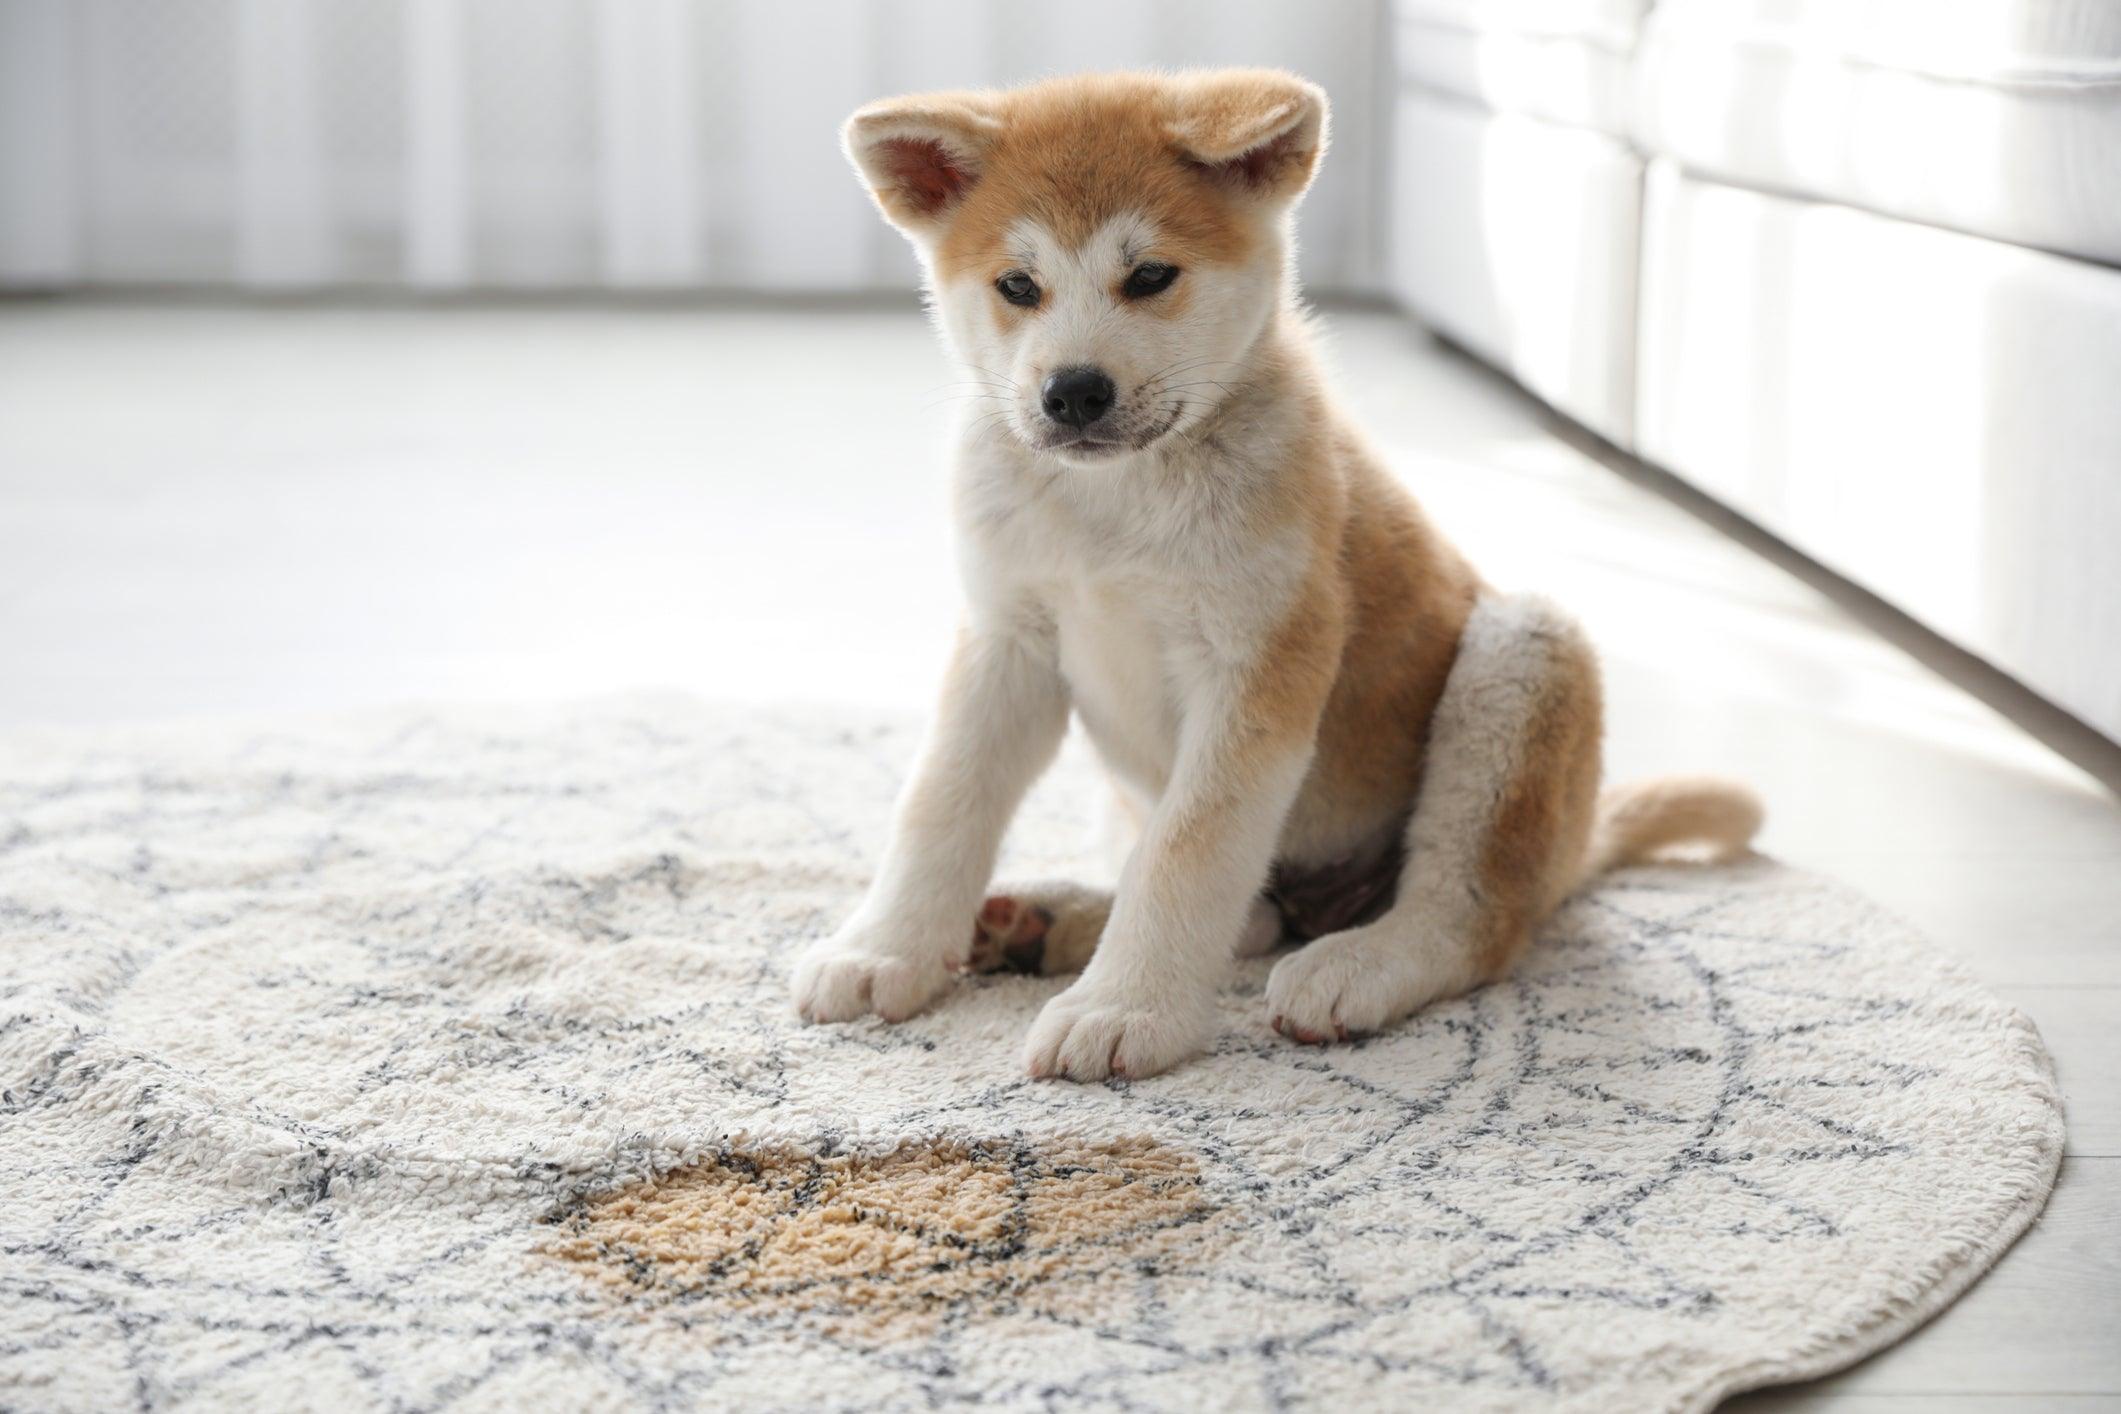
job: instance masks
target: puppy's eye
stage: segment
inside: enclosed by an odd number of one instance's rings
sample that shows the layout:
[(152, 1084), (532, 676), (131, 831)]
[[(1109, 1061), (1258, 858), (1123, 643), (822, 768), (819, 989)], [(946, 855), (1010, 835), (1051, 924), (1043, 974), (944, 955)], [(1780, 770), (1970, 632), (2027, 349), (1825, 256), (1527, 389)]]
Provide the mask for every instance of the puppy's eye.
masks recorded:
[(1155, 295), (1168, 288), (1181, 273), (1177, 267), (1157, 262), (1145, 262), (1131, 271), (1122, 287), (1122, 295), (1133, 300)]
[(1041, 291), (1036, 282), (1022, 272), (1012, 272), (999, 278), (995, 285), (1001, 296), (1011, 304), (1027, 307), (1034, 307), (1040, 302)]

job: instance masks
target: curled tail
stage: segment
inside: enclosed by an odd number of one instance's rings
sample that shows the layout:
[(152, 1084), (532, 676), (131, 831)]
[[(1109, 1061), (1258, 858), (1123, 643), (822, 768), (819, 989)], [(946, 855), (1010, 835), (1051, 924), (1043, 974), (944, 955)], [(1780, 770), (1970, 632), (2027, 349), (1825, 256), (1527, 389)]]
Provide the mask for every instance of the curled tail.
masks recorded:
[(1673, 776), (1609, 787), (1600, 794), (1590, 842), (1579, 879), (1586, 880), (1610, 869), (1641, 860), (1667, 848), (1691, 844), (1708, 845), (1713, 859), (1729, 859), (1744, 851), (1763, 822), (1764, 808), (1758, 796), (1745, 785), (1717, 777)]

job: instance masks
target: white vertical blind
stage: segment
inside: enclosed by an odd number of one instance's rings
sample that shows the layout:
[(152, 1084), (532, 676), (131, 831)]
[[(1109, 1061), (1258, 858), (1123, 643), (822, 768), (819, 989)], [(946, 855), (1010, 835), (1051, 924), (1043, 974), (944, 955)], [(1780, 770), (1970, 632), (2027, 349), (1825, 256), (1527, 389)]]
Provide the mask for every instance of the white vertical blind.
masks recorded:
[(80, 154), (76, 97), (78, 66), (74, 30), (64, 0), (7, 0), (0, 4), (0, 276), (33, 283), (58, 282), (76, 277), (79, 268)]
[(602, 5), (597, 11), (600, 213), (602, 223), (601, 274), (605, 282), (619, 287), (696, 284), (703, 276), (699, 215), (698, 125), (692, 101), (697, 89), (692, 7), (683, 0), (642, 0), (629, 4)]
[(399, 60), (404, 78), (403, 205), (404, 280), (416, 288), (449, 289), (470, 284), (471, 268), (468, 121), (465, 83), (466, 19), (462, 0), (424, 0), (407, 8)]
[(836, 148), (837, 124), (858, 103), (899, 90), (1006, 83), (1083, 68), (1278, 63), (1324, 82), (1336, 102), (1337, 149), (1302, 220), (1306, 273), (1315, 286), (1370, 288), (1377, 262), (1373, 196), (1382, 23), (1379, 0), (1079, 0), (1063, 5), (961, 0), (140, 0), (0, 0), (0, 286), (189, 282), (267, 288), (392, 284), (421, 289), (542, 286), (693, 287), (842, 290), (904, 284), (912, 266), (901, 245), (874, 220)]
[(236, 274), (241, 283), (262, 287), (311, 285), (327, 280), (337, 265), (326, 208), (326, 175), (316, 94), (319, 58), (312, 0), (239, 0), (237, 15), (237, 153)]
[(872, 283), (869, 234), (874, 221), (838, 147), (837, 127), (870, 84), (872, 7), (861, 0), (809, 0), (802, 4), (747, 4), (719, 7), (724, 24), (721, 68), (734, 102), (730, 110), (715, 115), (714, 138), (729, 154), (725, 207), (729, 267), (744, 272), (744, 283), (765, 288), (856, 287)]

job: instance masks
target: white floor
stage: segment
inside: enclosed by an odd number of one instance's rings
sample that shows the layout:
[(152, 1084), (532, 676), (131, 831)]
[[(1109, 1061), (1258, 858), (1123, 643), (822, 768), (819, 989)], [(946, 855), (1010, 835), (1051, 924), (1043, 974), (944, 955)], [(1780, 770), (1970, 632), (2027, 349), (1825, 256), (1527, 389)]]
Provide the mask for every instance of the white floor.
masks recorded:
[[(667, 685), (723, 698), (839, 700), (920, 710), (950, 628), (953, 600), (937, 453), (954, 388), (911, 309), (512, 307), (427, 309), (0, 303), (0, 729), (15, 723), (320, 710), (414, 698), (550, 697)], [(1350, 402), (1400, 471), (1499, 584), (1547, 589), (1583, 614), (1608, 655), (1612, 775), (1708, 768), (1751, 778), (1771, 803), (1768, 851), (1852, 881), (1913, 919), (2035, 1018), (2057, 1056), (2070, 1105), (2071, 1153), (2047, 1216), (1966, 1299), (1898, 1348), (1816, 1388), (1741, 1400), (1746, 1409), (2121, 1409), (2121, 812), (2096, 784), (1801, 583), (1557, 439), (1527, 402), (1386, 314), (1346, 311), (1331, 318)]]

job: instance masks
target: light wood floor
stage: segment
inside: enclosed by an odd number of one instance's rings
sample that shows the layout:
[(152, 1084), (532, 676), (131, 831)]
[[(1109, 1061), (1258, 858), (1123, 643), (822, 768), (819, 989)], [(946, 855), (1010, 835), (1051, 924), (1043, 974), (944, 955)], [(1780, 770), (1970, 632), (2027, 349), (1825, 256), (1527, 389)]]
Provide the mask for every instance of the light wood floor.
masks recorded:
[[(329, 709), (407, 699), (547, 697), (666, 685), (719, 697), (924, 707), (954, 613), (937, 452), (953, 387), (910, 303), (889, 308), (476, 306), (443, 309), (0, 303), (0, 724)], [(1851, 881), (1912, 919), (2034, 1018), (2057, 1056), (2070, 1109), (2070, 1154), (2047, 1215), (1968, 1297), (1895, 1349), (1817, 1387), (1747, 1397), (1740, 1408), (1873, 1411), (2121, 1408), (2121, 808), (2098, 785), (1822, 593), (1597, 460), (1510, 389), (1381, 312), (1330, 315), (1350, 403), (1431, 510), (1500, 585), (1549, 591), (1582, 613), (1606, 651), (1611, 701), (1610, 774), (1709, 768), (1749, 777), (1770, 801), (1767, 851)]]

